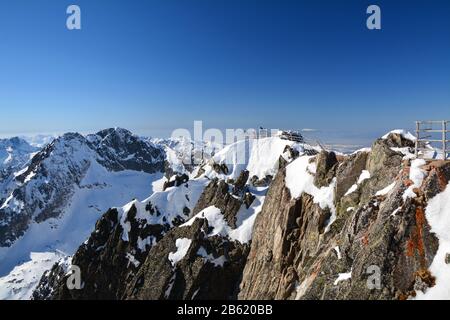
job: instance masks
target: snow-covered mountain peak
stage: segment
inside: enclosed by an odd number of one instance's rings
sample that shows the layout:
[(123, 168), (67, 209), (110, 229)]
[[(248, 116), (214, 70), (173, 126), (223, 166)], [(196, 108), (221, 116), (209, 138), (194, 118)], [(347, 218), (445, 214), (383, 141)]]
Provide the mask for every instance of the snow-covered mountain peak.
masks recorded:
[(249, 171), (249, 177), (257, 180), (264, 179), (269, 176), (274, 177), (278, 169), (280, 157), (288, 161), (291, 153), (303, 153), (306, 147), (313, 150), (311, 146), (306, 146), (305, 144), (283, 139), (279, 137), (269, 137), (267, 138), (241, 140), (226, 146), (221, 150), (216, 153), (204, 167), (205, 173), (209, 178), (218, 177), (224, 179), (237, 179), (240, 174), (243, 170)]
[(18, 137), (15, 137), (7, 139), (0, 139), (0, 170), (10, 168), (8, 167), (20, 166), (25, 162), (29, 160), (31, 154), (37, 151), (39, 149), (32, 146), (24, 140)]
[(0, 273), (9, 271), (11, 267), (29, 257), (30, 252), (38, 252), (42, 250), (61, 249), (69, 253), (81, 243), (93, 227), (100, 214), (112, 206), (122, 205), (134, 198), (144, 199), (152, 190), (152, 183), (162, 177), (164, 168), (165, 154), (161, 147), (152, 145), (124, 129), (106, 129), (96, 134), (85, 136), (78, 133), (67, 133), (55, 139), (33, 155), (32, 159), (16, 169), (3, 188), (5, 195), (0, 197)]
[[(101, 131), (95, 134), (86, 136), (86, 138), (99, 155), (98, 161), (104, 166), (113, 171), (119, 171), (127, 169), (152, 173), (162, 171), (165, 156), (163, 148), (154, 144), (150, 144), (146, 141), (133, 134), (128, 130), (120, 128), (109, 128)], [(159, 163), (161, 166), (155, 166), (155, 163)]]
[(118, 139), (124, 142), (131, 137), (135, 136), (133, 133), (126, 129), (118, 127), (114, 127), (116, 128), (110, 128), (102, 130), (96, 133), (96, 135), (97, 135), (104, 139)]

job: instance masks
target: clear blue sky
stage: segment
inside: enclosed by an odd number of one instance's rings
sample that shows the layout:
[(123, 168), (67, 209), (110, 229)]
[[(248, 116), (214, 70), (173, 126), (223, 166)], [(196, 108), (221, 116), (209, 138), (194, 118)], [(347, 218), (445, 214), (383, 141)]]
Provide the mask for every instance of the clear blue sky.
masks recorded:
[[(295, 0), (131, 0), (0, 0), (0, 134), (13, 134), (77, 130), (85, 132), (113, 126), (125, 127), (138, 132), (159, 135), (179, 127), (192, 127), (193, 120), (203, 120), (206, 127), (230, 128), (263, 126), (273, 128), (314, 128), (336, 132), (347, 131), (368, 137), (396, 127), (410, 127), (415, 119), (450, 119), (450, 0), (419, 1)], [(70, 3), (80, 5), (82, 12), (82, 31), (68, 31), (65, 26), (67, 7)], [(371, 4), (378, 4), (382, 10), (382, 31), (369, 31), (366, 27), (366, 8)]]

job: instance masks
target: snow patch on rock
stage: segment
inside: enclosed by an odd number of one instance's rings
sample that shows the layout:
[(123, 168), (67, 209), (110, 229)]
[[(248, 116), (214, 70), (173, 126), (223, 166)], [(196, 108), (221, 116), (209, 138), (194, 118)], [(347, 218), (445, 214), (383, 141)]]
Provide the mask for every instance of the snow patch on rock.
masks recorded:
[(352, 275), (352, 269), (350, 272), (346, 273), (341, 273), (339, 274), (337, 279), (334, 282), (335, 287), (339, 282), (351, 279)]
[(405, 130), (401, 129), (397, 129), (389, 132), (381, 138), (383, 139), (387, 139), (388, 138), (390, 134), (398, 134), (402, 136), (404, 138), (414, 142), (417, 140), (415, 136), (409, 132)]
[(385, 188), (377, 192), (376, 191), (376, 196), (384, 196), (390, 193), (394, 188), (396, 184), (396, 182), (393, 183)]
[(170, 252), (168, 256), (169, 261), (171, 262), (172, 266), (174, 266), (180, 261), (184, 258), (188, 251), (193, 240), (185, 238), (181, 238), (176, 240), (176, 244), (177, 250), (174, 252)]
[(363, 170), (356, 183), (351, 186), (344, 196), (348, 196), (349, 195), (357, 190), (359, 184), (360, 184), (364, 181), (370, 178), (370, 174), (369, 171), (365, 170)]
[(318, 204), (323, 211), (328, 208), (331, 212), (332, 215), (326, 227), (325, 232), (329, 230), (329, 228), (336, 218), (336, 209), (334, 203), (334, 192), (336, 181), (335, 177), (329, 186), (318, 188), (314, 185), (314, 177), (313, 175), (316, 171), (316, 167), (315, 163), (309, 163), (312, 157), (306, 156), (301, 156), (286, 167), (286, 178), (285, 180), (286, 186), (290, 191), (292, 198), (298, 198), (304, 193), (311, 195), (314, 199), (314, 203)]
[(409, 177), (413, 184), (407, 189), (403, 195), (403, 198), (405, 202), (407, 198), (413, 198), (417, 196), (415, 192), (414, 191), (415, 188), (420, 188), (424, 179), (426, 176), (426, 171), (422, 170), (421, 167), (426, 164), (426, 161), (422, 159), (416, 159), (411, 162)]

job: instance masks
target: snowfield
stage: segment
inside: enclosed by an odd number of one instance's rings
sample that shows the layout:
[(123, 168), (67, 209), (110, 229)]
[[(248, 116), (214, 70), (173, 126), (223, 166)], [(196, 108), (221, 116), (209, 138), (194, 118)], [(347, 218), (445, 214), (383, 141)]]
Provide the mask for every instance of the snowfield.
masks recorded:
[[(149, 225), (159, 224), (163, 225), (166, 221), (170, 222), (178, 216), (184, 216), (183, 212), (185, 207), (190, 209), (192, 211), (200, 196), (206, 186), (209, 182), (209, 180), (205, 178), (198, 178), (200, 179), (191, 180), (186, 184), (176, 187), (168, 188), (167, 190), (155, 192), (149, 197), (142, 201), (135, 200), (122, 207), (118, 207), (119, 217), (121, 225), (124, 231), (121, 238), (125, 241), (129, 241), (128, 233), (131, 227), (129, 222), (125, 222), (128, 212), (133, 205), (137, 208), (136, 218), (137, 220), (144, 221)], [(147, 212), (146, 207), (149, 203), (160, 212), (160, 215), (152, 215)]]
[(30, 261), (16, 267), (6, 276), (0, 279), (0, 300), (26, 300), (30, 299), (33, 292), (42, 276), (45, 271), (50, 269), (57, 261), (63, 257), (62, 254), (50, 252), (36, 253), (32, 252), (30, 255)]
[[(135, 136), (127, 130), (116, 128), (85, 136), (74, 133), (65, 134), (48, 145), (46, 141), (42, 150), (32, 147), (24, 141), (16, 138), (7, 141), (8, 164), (18, 163), (7, 177), (0, 175), (0, 187), (5, 196), (0, 193), (0, 226), (4, 228), (13, 223), (12, 230), (18, 225), (15, 219), (21, 218), (28, 222), (26, 226), (17, 236), (13, 233), (4, 238), (0, 252), (0, 275), (2, 283), (9, 282), (18, 272), (14, 268), (25, 270), (32, 266), (35, 274), (44, 270), (36, 265), (48, 263), (50, 259), (42, 259), (33, 253), (38, 252), (50, 255), (56, 252), (66, 255), (72, 255), (92, 232), (98, 219), (112, 206), (120, 206), (135, 199), (143, 199), (154, 192), (153, 187), (160, 189), (164, 183), (162, 169), (163, 165), (162, 150), (159, 146), (153, 146)], [(26, 297), (27, 293), (19, 293), (29, 287), (20, 286), (12, 287), (10, 291), (3, 291), (4, 298)], [(22, 157), (14, 157), (14, 150), (24, 150)], [(29, 277), (22, 280), (31, 283)], [(14, 162), (16, 158), (24, 161)]]
[(24, 236), (20, 238), (10, 247), (0, 247), (0, 275), (5, 275), (15, 266), (28, 260), (30, 252), (43, 252), (59, 250), (69, 255), (73, 254), (80, 244), (84, 242), (93, 230), (98, 219), (112, 206), (119, 206), (133, 199), (143, 199), (152, 191), (152, 182), (162, 178), (162, 173), (152, 174), (133, 171), (110, 172), (96, 163), (88, 171), (80, 186), (76, 190), (69, 205), (65, 210), (60, 218), (53, 218), (41, 223), (33, 222)]
[(278, 168), (278, 161), (281, 154), (282, 156), (287, 145), (297, 150), (303, 151), (301, 144), (290, 141), (281, 139), (277, 137), (271, 137), (259, 139), (250, 139), (242, 140), (227, 146), (212, 157), (212, 161), (217, 164), (226, 164), (229, 170), (228, 174), (219, 174), (213, 170), (212, 164), (208, 164), (205, 168), (205, 176), (212, 178), (218, 177), (225, 180), (229, 178), (236, 179), (243, 170), (248, 170), (250, 178), (255, 176), (261, 179), (269, 175), (274, 177)]

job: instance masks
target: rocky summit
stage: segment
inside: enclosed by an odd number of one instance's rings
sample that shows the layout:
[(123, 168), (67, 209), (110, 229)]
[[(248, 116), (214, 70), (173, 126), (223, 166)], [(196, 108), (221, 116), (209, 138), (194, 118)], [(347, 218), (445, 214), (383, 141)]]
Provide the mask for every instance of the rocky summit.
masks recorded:
[[(64, 256), (44, 272), (28, 297), (36, 300), (85, 299), (169, 300), (302, 299), (312, 300), (327, 299), (379, 299), (392, 300), (449, 298), (449, 261), (450, 248), (447, 231), (450, 226), (450, 163), (442, 160), (428, 161), (414, 158), (414, 139), (402, 131), (394, 131), (375, 141), (371, 147), (346, 154), (274, 137), (235, 143), (206, 158), (195, 168), (170, 161), (169, 143), (151, 150), (146, 143), (125, 133), (106, 130), (90, 137), (70, 135), (50, 145), (34, 157), (29, 166), (17, 179), (24, 184), (31, 173), (44, 174), (42, 162), (53, 154), (57, 144), (68, 140), (75, 140), (80, 149), (93, 150), (97, 163), (112, 171), (125, 169), (159, 171), (165, 175), (164, 183), (145, 200), (136, 199), (124, 206), (112, 207), (104, 212), (91, 230), (91, 234), (72, 254)], [(70, 165), (74, 185), (88, 164), (82, 160)], [(79, 268), (82, 286), (74, 289), (67, 285), (73, 267)], [(24, 219), (47, 219), (59, 211), (46, 209), (36, 214), (23, 213)], [(242, 142), (249, 155), (241, 165), (233, 161)], [(14, 239), (8, 232), (5, 241)], [(130, 153), (140, 160), (133, 162)]]

